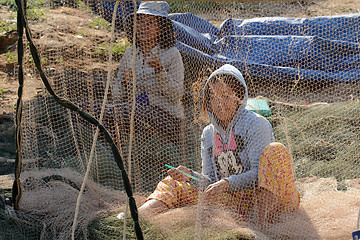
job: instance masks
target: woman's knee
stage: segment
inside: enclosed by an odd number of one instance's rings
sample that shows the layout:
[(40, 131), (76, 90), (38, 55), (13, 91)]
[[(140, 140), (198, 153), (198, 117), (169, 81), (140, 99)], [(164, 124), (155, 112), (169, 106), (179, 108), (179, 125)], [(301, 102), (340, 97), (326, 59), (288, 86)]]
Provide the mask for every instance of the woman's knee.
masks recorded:
[(284, 144), (283, 144), (279, 142), (274, 142), (272, 143), (271, 143), (268, 145), (267, 146), (264, 150), (264, 151), (266, 150), (274, 152), (275, 150), (275, 152), (280, 151), (284, 151), (288, 152), (288, 151)]
[(264, 157), (269, 160), (274, 162), (275, 158), (279, 163), (282, 162), (291, 162), (291, 156), (285, 145), (281, 144), (283, 143), (276, 142), (272, 142), (274, 143), (271, 143), (263, 150), (262, 155), (260, 159), (260, 163), (261, 161), (265, 161)]

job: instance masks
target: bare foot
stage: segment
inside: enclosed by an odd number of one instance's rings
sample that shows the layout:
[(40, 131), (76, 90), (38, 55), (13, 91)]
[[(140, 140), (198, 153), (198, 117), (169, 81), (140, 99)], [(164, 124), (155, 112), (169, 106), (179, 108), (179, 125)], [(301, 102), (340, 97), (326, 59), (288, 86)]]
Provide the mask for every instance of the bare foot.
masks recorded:
[(268, 223), (271, 223), (278, 212), (280, 206), (280, 202), (276, 196), (272, 193), (266, 189), (262, 188), (261, 188), (260, 192), (259, 207), (259, 211), (258, 222), (261, 227), (265, 227)]

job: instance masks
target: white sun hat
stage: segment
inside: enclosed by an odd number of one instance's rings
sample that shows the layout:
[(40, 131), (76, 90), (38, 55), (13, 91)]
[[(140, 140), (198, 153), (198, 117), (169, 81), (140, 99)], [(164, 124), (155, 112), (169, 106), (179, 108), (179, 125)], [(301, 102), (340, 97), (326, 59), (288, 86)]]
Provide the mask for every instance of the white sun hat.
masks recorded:
[(158, 16), (168, 18), (169, 10), (170, 12), (170, 7), (167, 2), (163, 1), (145, 1), (147, 2), (142, 2), (139, 6), (139, 7), (136, 13), (138, 14), (142, 14)]

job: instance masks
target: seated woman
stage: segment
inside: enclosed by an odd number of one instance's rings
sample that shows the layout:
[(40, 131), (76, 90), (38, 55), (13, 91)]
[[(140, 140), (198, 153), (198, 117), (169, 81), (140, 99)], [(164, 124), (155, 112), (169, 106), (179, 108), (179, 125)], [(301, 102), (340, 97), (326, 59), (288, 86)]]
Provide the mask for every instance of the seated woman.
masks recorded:
[(199, 198), (210, 204), (218, 204), (234, 209), (239, 216), (243, 216), (254, 206), (258, 203), (259, 209), (258, 219), (260, 224), (272, 221), (276, 213), (282, 211), (292, 211), (299, 208), (300, 200), (300, 195), (296, 187), (291, 162), (291, 156), (283, 144), (274, 142), (272, 127), (266, 119), (255, 113), (245, 109), (248, 97), (248, 90), (242, 75), (235, 67), (227, 64), (212, 73), (204, 87), (203, 108), (210, 120), (211, 124), (205, 127), (201, 136), (202, 174), (180, 165), (177, 169), (170, 169), (167, 177), (158, 184), (155, 190), (148, 198), (144, 205), (139, 208), (140, 213), (147, 215), (161, 212), (169, 209), (198, 203)]
[[(159, 129), (169, 135), (171, 140), (177, 139), (180, 135), (180, 128), (181, 122), (184, 117), (184, 109), (181, 100), (184, 93), (184, 68), (180, 53), (175, 46), (174, 26), (172, 21), (168, 18), (169, 6), (166, 2), (142, 2), (139, 7), (136, 13), (136, 46), (132, 46), (124, 53), (119, 66), (117, 79), (113, 88), (113, 92), (116, 102), (120, 102), (119, 117), (123, 126), (121, 130), (126, 133), (129, 129), (129, 123), (134, 84), (133, 79), (136, 78), (136, 88), (135, 97), (136, 101), (135, 118), (135, 126), (136, 130), (141, 130), (145, 127), (152, 129)], [(130, 42), (133, 40), (133, 20), (134, 16), (130, 15), (126, 21), (127, 36)]]

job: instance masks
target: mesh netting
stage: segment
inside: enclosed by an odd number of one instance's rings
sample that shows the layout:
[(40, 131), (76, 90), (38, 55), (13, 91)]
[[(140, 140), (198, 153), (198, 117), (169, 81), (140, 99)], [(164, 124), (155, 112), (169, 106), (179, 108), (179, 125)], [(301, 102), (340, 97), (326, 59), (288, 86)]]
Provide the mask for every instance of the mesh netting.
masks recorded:
[[(359, 4), (352, 6), (354, 14), (340, 15), (341, 11), (329, 12), (324, 1), (225, 2), (171, 1), (167, 2), (85, 1), (45, 1), (26, 1), (28, 25), (45, 76), (57, 96), (70, 101), (78, 108), (74, 111), (62, 106), (46, 87), (36, 66), (37, 60), (27, 47), (29, 39), (24, 36), (24, 94), (21, 127), (21, 167), (20, 180), (22, 191), (18, 210), (12, 209), (10, 189), (15, 177), (6, 174), (15, 163), (5, 160), (15, 158), (14, 148), (9, 146), (2, 161), (0, 233), (7, 239), (136, 239), (133, 220), (128, 207), (127, 186), (112, 144), (104, 132), (81, 113), (87, 112), (103, 125), (113, 140), (124, 166), (140, 213), (140, 224), (144, 239), (350, 239), (356, 225), (360, 203), (360, 101), (360, 45)], [(6, 0), (1, 7), (16, 16), (16, 4)], [(15, 49), (7, 51), (7, 62), (15, 55)]]

